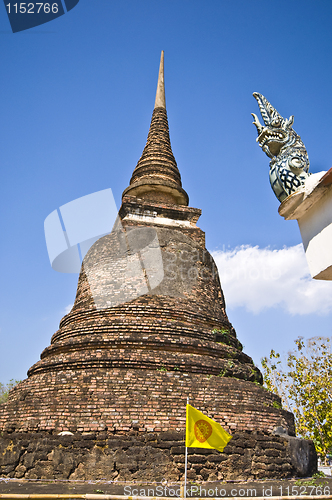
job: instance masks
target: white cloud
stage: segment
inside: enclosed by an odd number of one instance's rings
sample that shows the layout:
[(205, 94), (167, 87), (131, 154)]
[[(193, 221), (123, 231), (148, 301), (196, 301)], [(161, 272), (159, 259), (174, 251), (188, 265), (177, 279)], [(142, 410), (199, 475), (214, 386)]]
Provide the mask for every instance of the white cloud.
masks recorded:
[(66, 306), (64, 310), (64, 314), (68, 314), (71, 310), (74, 304), (70, 304)]
[(245, 307), (249, 312), (258, 313), (266, 308), (281, 307), (292, 315), (319, 314), (327, 314), (332, 312), (332, 282), (313, 280), (310, 275), (302, 244), (277, 250), (247, 246), (240, 246), (232, 250), (211, 252), (218, 267), (226, 302), (227, 308)]

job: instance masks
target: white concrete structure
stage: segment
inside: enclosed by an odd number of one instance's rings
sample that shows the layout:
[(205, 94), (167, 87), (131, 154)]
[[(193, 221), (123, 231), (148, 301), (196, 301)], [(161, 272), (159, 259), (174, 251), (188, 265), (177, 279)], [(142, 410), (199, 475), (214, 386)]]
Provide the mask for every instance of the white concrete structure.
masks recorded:
[(327, 172), (321, 172), (310, 176), (307, 180), (304, 187), (295, 192), (286, 198), (281, 204), (279, 208), (279, 214), (287, 220), (293, 219), (297, 219), (299, 226), (310, 272), (313, 278), (323, 280), (332, 280), (332, 168)]

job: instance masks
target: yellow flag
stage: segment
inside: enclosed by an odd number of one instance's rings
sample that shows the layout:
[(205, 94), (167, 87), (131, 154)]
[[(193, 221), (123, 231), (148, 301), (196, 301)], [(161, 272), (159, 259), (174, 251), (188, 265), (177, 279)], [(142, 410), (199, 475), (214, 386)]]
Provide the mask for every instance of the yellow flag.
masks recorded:
[(221, 425), (209, 418), (199, 411), (187, 403), (186, 410), (186, 447), (205, 448), (216, 449), (222, 452), (227, 444), (233, 437), (225, 431), (221, 426)]

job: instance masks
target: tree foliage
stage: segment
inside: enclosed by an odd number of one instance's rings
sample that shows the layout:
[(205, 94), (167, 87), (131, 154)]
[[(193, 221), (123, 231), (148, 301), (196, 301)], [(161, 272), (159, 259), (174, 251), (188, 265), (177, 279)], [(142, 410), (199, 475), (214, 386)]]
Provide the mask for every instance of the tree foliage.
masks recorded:
[(284, 409), (294, 413), (297, 434), (302, 437), (312, 439), (319, 454), (326, 460), (326, 455), (332, 448), (332, 364), (331, 339), (324, 337), (315, 337), (305, 340), (300, 337), (295, 340), (296, 348), (288, 354), (285, 360), (281, 359), (280, 354), (272, 350), (269, 357), (262, 358), (262, 362), (264, 382), (267, 388), (281, 397)]
[(12, 379), (6, 384), (2, 384), (0, 381), (0, 404), (7, 402), (9, 391), (21, 381)]

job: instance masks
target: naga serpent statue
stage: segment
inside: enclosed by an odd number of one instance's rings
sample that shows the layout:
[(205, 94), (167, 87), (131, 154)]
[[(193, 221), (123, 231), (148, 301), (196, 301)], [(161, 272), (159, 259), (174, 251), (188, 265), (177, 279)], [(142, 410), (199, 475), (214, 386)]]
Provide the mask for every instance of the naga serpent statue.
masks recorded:
[(258, 134), (257, 141), (262, 149), (271, 160), (269, 174), (271, 186), (277, 198), (281, 202), (294, 192), (303, 186), (306, 180), (311, 174), (308, 173), (309, 167), (309, 158), (305, 147), (300, 137), (292, 128), (294, 117), (292, 116), (288, 119), (284, 119), (263, 95), (255, 92), (253, 95), (257, 101), (264, 122), (264, 126), (261, 125), (257, 116), (252, 112), (254, 120), (253, 124), (256, 126)]

